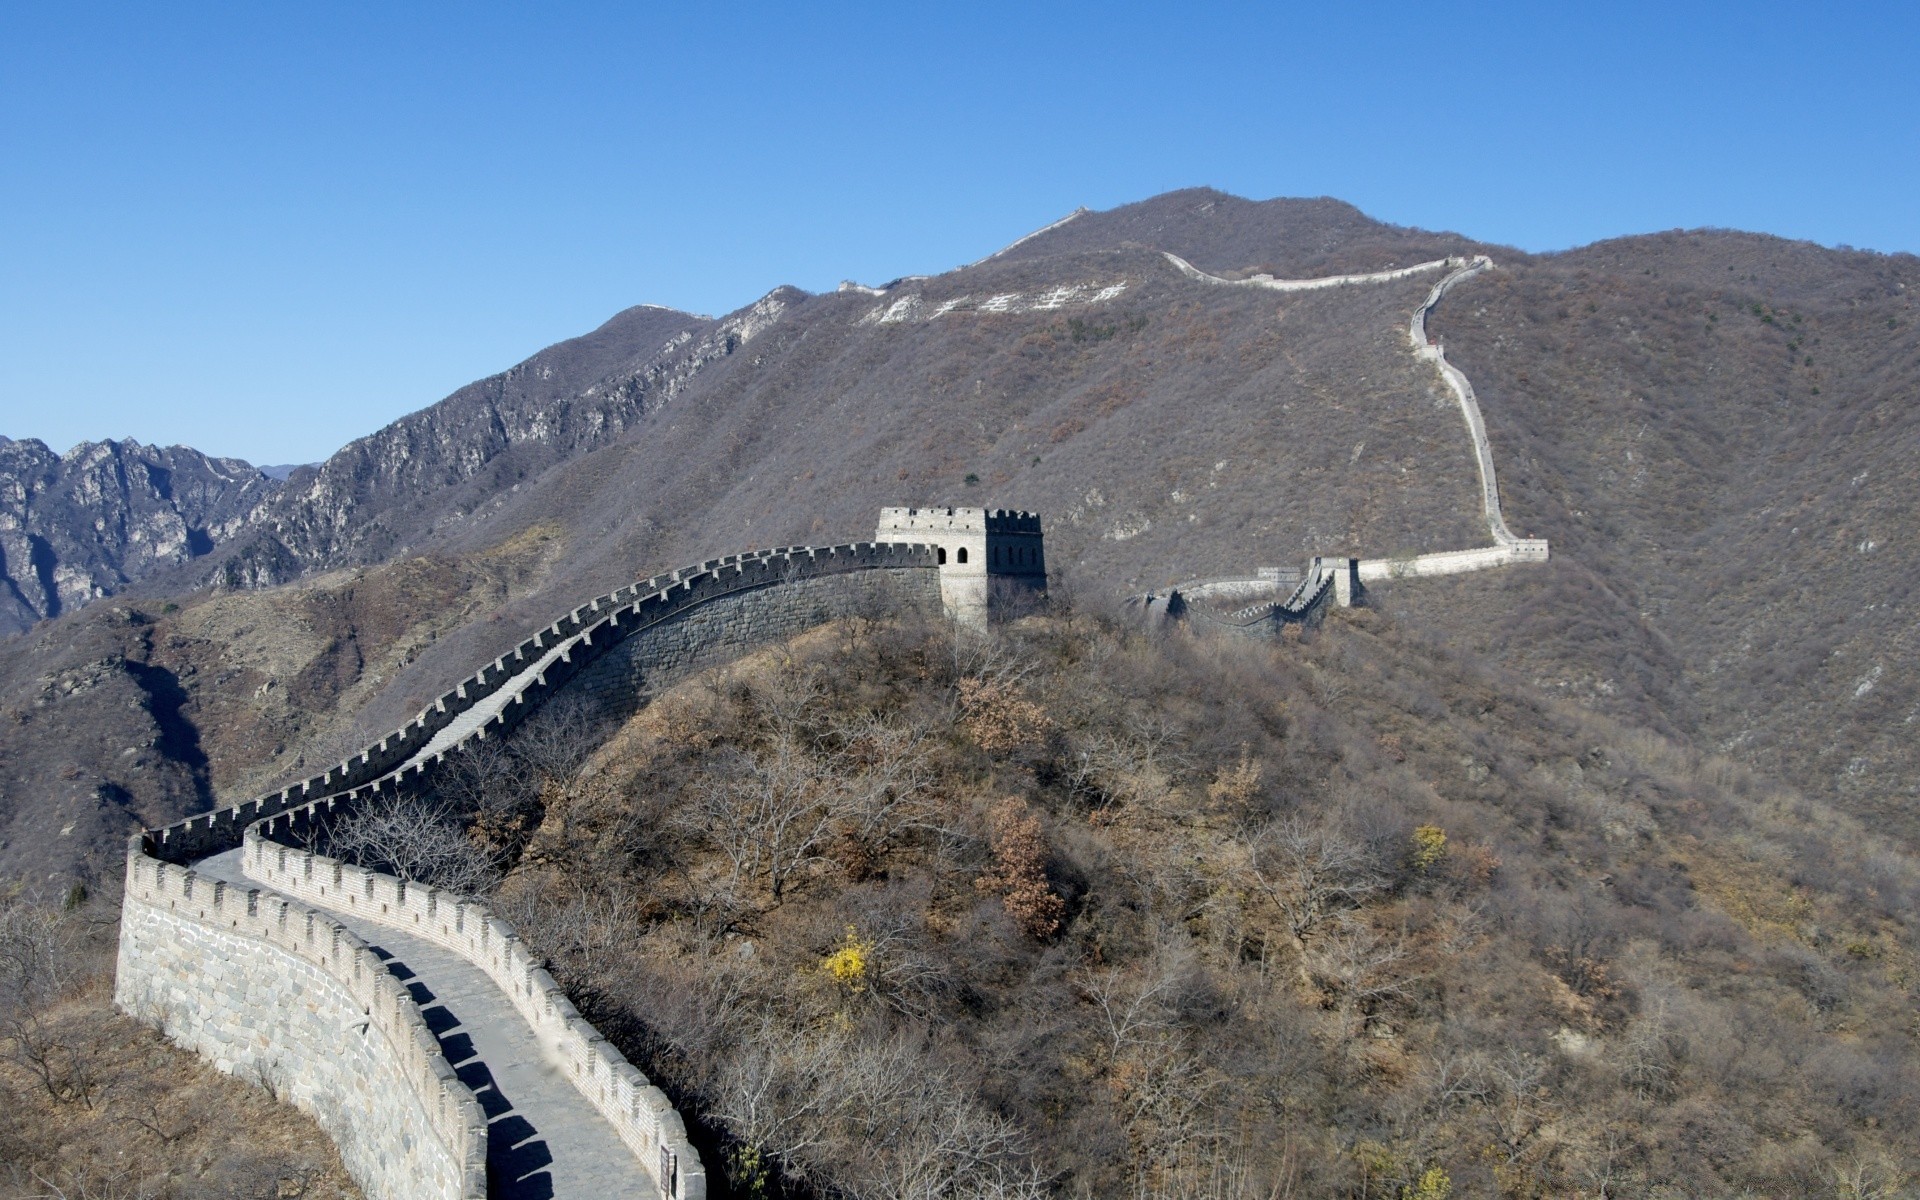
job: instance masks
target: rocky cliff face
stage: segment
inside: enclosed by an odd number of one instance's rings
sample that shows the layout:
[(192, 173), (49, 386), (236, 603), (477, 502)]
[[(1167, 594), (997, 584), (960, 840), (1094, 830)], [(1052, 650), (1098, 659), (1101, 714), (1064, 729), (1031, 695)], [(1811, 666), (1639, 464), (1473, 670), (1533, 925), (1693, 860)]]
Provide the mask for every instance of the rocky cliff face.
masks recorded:
[(38, 440), (0, 438), (0, 635), (15, 633), (38, 621), (76, 609), (157, 571), (203, 557), (247, 527), (280, 486), (244, 461), (209, 457), (189, 448), (144, 446), (131, 440), (84, 443), (60, 456)]
[(721, 321), (647, 305), (624, 311), (590, 334), (558, 344), (349, 445), (319, 465), (293, 468), (282, 481), (240, 460), (214, 459), (182, 446), (162, 449), (125, 442), (86, 443), (61, 457), (38, 441), (0, 439), (0, 637), (148, 580), (162, 592), (209, 583), (240, 588), (276, 585), (317, 569), (376, 561), (418, 542), (526, 478), (617, 436), (683, 391), (704, 366), (736, 350), (777, 319), (798, 294), (784, 289)]
[(778, 317), (797, 294), (782, 289), (728, 318), (716, 320), (649, 305), (626, 310), (590, 334), (555, 345), (501, 374), (481, 380), (342, 449), (318, 467), (299, 469), (246, 532), (201, 579), (232, 588), (278, 584), (316, 569), (378, 561), (421, 542), (553, 465), (622, 435), (637, 421), (678, 395), (709, 362), (728, 356)]

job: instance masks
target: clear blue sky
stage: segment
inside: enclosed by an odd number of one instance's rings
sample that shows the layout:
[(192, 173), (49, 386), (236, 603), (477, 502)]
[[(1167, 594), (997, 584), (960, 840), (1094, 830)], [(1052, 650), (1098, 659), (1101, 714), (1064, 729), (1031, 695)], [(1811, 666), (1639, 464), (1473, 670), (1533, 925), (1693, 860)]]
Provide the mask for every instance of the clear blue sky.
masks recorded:
[(721, 5), (412, 3), (85, 4), (12, 0), (0, 8), (0, 432), (65, 448), (82, 439), (129, 436), (270, 462), (318, 460), (346, 441), (640, 301), (724, 313), (785, 282), (813, 290), (953, 267), (1082, 205), (1109, 207), (1178, 187), (1207, 184), (1250, 197), (1333, 194), (1380, 218), (1541, 250), (1671, 226), (1731, 226), (1888, 251), (1920, 251), (1920, 28), (1913, 4), (1030, 4)]

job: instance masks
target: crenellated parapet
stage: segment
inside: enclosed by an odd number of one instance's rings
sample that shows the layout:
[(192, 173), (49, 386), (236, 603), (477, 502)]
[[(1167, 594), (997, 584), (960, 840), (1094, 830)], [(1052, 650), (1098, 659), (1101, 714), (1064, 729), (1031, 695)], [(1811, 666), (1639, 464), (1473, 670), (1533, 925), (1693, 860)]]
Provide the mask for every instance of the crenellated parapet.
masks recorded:
[(247, 876), (287, 895), (349, 913), (364, 921), (402, 931), (453, 951), (483, 970), (512, 1003), (579, 1093), (597, 1110), (656, 1179), (663, 1196), (700, 1200), (707, 1194), (704, 1167), (669, 1099), (586, 1021), (512, 927), (481, 902), (286, 845), (284, 839), (299, 832), (308, 810), (300, 810), (251, 827), (246, 832), (241, 864)]
[(662, 626), (722, 599), (784, 585), (874, 571), (925, 570), (938, 567), (937, 548), (930, 544), (877, 541), (820, 547), (788, 547), (730, 555), (641, 580), (573, 609), (438, 697), (407, 724), (342, 763), (295, 785), (148, 832), (148, 852), (171, 862), (187, 862), (237, 847), (247, 825), (327, 797), (361, 797), (416, 783), (426, 771), (469, 739), (508, 732), (595, 660), (635, 634)]
[(128, 849), (115, 996), (119, 1008), (162, 1029), (173, 1040), (208, 1057), (221, 1071), (257, 1079), (314, 1117), (341, 1148), (343, 1162), (371, 1197), (483, 1200), (486, 1195), (486, 1117), (470, 1090), (455, 1075), (412, 995), (371, 949), (337, 920), (283, 895), (228, 883), (146, 855), (137, 836)]
[(948, 616), (967, 625), (984, 625), (993, 608), (1045, 590), (1046, 570), (1043, 533), (1038, 513), (962, 506), (883, 507), (875, 535), (877, 540), (929, 544), (935, 546), (943, 600)]

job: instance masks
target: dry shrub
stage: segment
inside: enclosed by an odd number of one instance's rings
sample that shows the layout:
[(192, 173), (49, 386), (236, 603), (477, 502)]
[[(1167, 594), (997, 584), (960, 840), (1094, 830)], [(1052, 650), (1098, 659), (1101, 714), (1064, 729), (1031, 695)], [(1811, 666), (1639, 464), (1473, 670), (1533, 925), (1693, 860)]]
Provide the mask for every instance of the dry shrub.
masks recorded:
[(977, 889), (1000, 896), (1006, 912), (1025, 934), (1038, 940), (1045, 940), (1059, 929), (1064, 913), (1064, 901), (1049, 888), (1045, 870), (1049, 852), (1041, 823), (1020, 800), (1006, 799), (996, 803), (989, 814), (994, 861), (991, 869), (976, 880)]
[(963, 731), (982, 749), (990, 753), (1004, 753), (1040, 741), (1051, 730), (1051, 721), (1041, 706), (1025, 698), (1012, 681), (1000, 679), (966, 678), (958, 682)]
[(1258, 793), (1263, 769), (1262, 761), (1252, 756), (1249, 747), (1243, 743), (1237, 764), (1230, 767), (1223, 764), (1217, 771), (1207, 790), (1208, 799), (1217, 805), (1239, 814), (1249, 812)]

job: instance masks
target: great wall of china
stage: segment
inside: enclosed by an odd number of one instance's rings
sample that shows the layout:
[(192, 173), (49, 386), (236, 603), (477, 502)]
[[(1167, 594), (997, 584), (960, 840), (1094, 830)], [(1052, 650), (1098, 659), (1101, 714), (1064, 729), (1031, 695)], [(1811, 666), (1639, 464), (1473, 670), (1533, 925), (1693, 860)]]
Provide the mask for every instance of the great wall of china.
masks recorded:
[[(515, 932), (482, 903), (313, 853), (304, 835), (380, 796), (428, 786), (436, 766), (473, 740), (505, 735), (563, 688), (607, 716), (633, 713), (650, 693), (699, 668), (845, 615), (911, 610), (976, 624), (1010, 594), (1043, 587), (1047, 569), (1036, 515), (975, 509), (883, 509), (874, 542), (735, 554), (640, 581), (574, 609), (452, 688), (405, 725), (341, 764), (288, 788), (133, 836), (128, 847), (115, 1003), (228, 1072), (256, 1079), (318, 1120), (369, 1197), (472, 1199), (502, 1195), (706, 1197), (707, 1172), (670, 1100), (584, 1020)], [(1470, 384), (1425, 337), (1425, 316), (1453, 285), (1492, 264), (1449, 259), (1380, 274), (1300, 281), (1215, 279), (1168, 255), (1184, 275), (1214, 284), (1300, 290), (1386, 280), (1450, 266), (1409, 326), (1415, 352), (1436, 365), (1458, 399), (1475, 447), (1492, 547), (1390, 560), (1316, 558), (1303, 573), (1272, 572), (1193, 585), (1193, 594), (1267, 598), (1214, 623), (1255, 630), (1355, 601), (1364, 581), (1545, 560), (1546, 542), (1514, 538), (1501, 517), (1492, 457)]]
[[(1549, 559), (1548, 541), (1515, 537), (1504, 520), (1492, 452), (1485, 425), (1471, 382), (1445, 358), (1444, 348), (1429, 338), (1426, 318), (1454, 286), (1495, 266), (1487, 256), (1439, 259), (1381, 272), (1286, 280), (1259, 273), (1239, 280), (1209, 275), (1174, 254), (1163, 255), (1187, 279), (1214, 286), (1297, 292), (1398, 281), (1435, 270), (1448, 269), (1411, 316), (1407, 334), (1416, 357), (1433, 364), (1456, 399), (1473, 448), (1480, 481), (1483, 513), (1493, 546), (1375, 559), (1313, 558), (1304, 574), (1263, 567), (1250, 574), (1184, 582), (1128, 601), (1150, 620), (1184, 619), (1221, 632), (1262, 636), (1278, 625), (1311, 620), (1329, 603), (1349, 605), (1366, 583), (1476, 571)], [(1257, 598), (1256, 602), (1228, 611), (1209, 611), (1208, 602)]]

